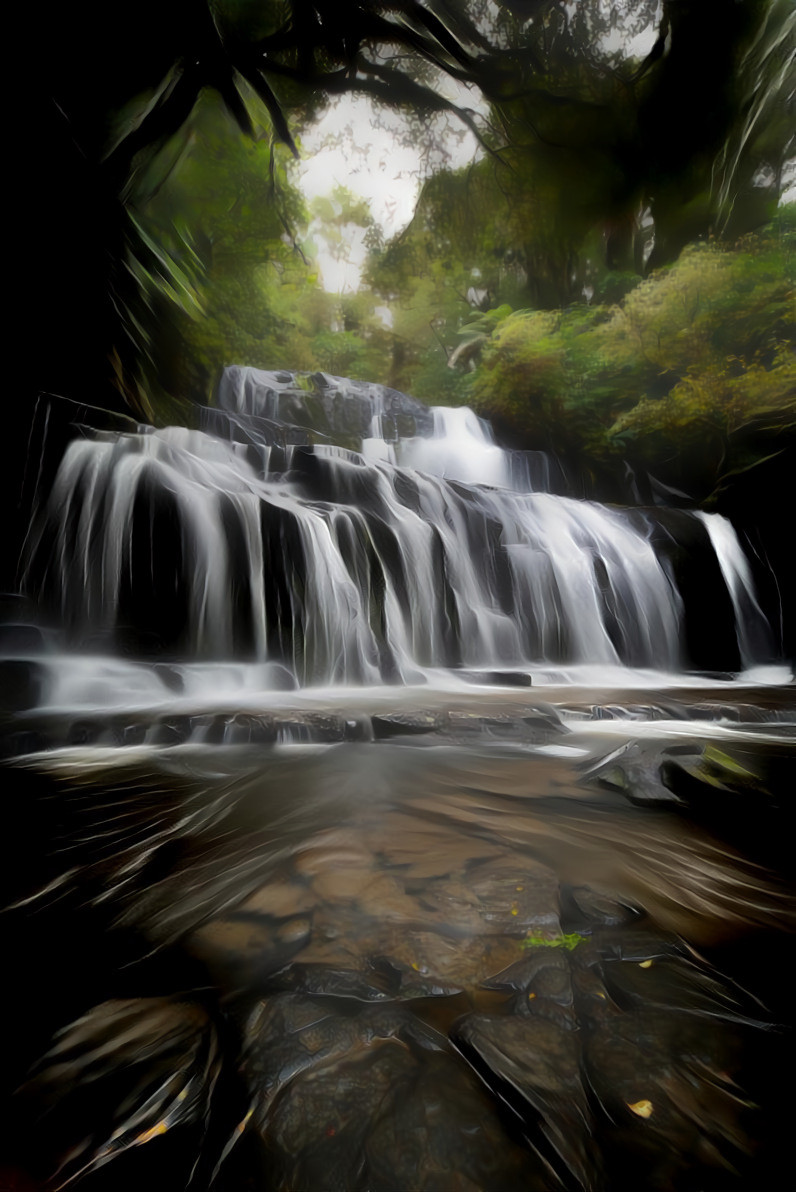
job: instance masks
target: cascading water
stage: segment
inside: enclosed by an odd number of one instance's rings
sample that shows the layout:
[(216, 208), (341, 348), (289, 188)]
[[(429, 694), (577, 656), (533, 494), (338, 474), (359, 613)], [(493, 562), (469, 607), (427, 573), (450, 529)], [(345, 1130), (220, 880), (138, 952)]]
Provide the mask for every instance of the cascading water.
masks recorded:
[[(107, 417), (99, 430), (81, 425), (85, 410), (47, 405), (38, 497), (24, 555), (24, 593), (4, 596), (0, 635), (0, 741), (13, 809), (6, 833), (20, 876), (3, 908), (20, 1059), (8, 1080), (22, 1098), (15, 1167), (38, 1177), (19, 1186), (63, 1186), (113, 1161), (111, 1186), (322, 1188), (428, 1188), (551, 1189), (731, 1187), (720, 1181), (769, 1137), (785, 1138), (791, 1065), (757, 998), (782, 989), (783, 948), (796, 922), (794, 904), (771, 862), (788, 861), (796, 735), (789, 677), (749, 667), (774, 656), (751, 565), (726, 518), (673, 508), (614, 507), (568, 496), (563, 469), (538, 454), (502, 451), (472, 411), (433, 409), (383, 386), (232, 367), (223, 376), (217, 407), (197, 412), (198, 429), (140, 427)], [(734, 932), (752, 933), (753, 983), (728, 981), (700, 957)]]
[[(173, 428), (83, 437), (69, 444), (29, 544), (27, 580), (74, 642), (147, 632), (173, 653), (188, 659), (244, 658), (288, 665), (302, 685), (409, 683), (438, 668), (527, 668), (554, 664), (650, 667), (673, 673), (689, 665), (684, 644), (685, 609), (676, 569), (661, 546), (656, 516), (535, 491), (531, 472), (494, 444), (488, 427), (469, 410), (433, 409), (382, 386), (237, 368), (228, 369), (220, 389), (220, 409), (206, 412), (203, 431)], [(735, 621), (735, 643), (744, 667), (771, 657), (770, 632), (752, 591), (750, 568), (730, 523), (717, 515), (679, 513), (713, 561), (722, 599)]]

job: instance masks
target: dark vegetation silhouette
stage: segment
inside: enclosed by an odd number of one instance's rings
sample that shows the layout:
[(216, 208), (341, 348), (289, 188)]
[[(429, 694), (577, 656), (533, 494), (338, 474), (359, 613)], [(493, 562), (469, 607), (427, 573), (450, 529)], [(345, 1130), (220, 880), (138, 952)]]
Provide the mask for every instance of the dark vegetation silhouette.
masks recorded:
[[(181, 257), (147, 234), (138, 215), (178, 170), (201, 97), (213, 95), (228, 112), (230, 137), (269, 124), (271, 141), (297, 153), (294, 134), (329, 97), (352, 91), (410, 111), (421, 125), (429, 113), (451, 108), (478, 133), (487, 154), (479, 169), (508, 197), (516, 229), (510, 245), (497, 245), (525, 270), (524, 306), (551, 308), (582, 302), (584, 253), (598, 246), (609, 302), (623, 293), (623, 278), (673, 262), (688, 242), (717, 235), (731, 240), (766, 223), (775, 211), (792, 145), (792, 13), (782, 0), (669, 0), (605, 7), (591, 2), (568, 9), (557, 0), (365, 3), (145, 2), (101, 7), (35, 3), (19, 14), (16, 40), (26, 71), (16, 110), (11, 238), (20, 252), (13, 291), (21, 325), (12, 340), (26, 368), (11, 405), (20, 429), (8, 435), (5, 475), (11, 506), (18, 503), (30, 417), (37, 395), (49, 393), (147, 421), (167, 416), (171, 332), (184, 316), (179, 301), (186, 262), (201, 274), (202, 254), (187, 240)], [(644, 59), (613, 57), (603, 49), (614, 31), (630, 36), (657, 18), (657, 38)], [(443, 97), (438, 85), (444, 76), (478, 87), (489, 105), (488, 119)], [(778, 445), (766, 482), (736, 500), (748, 511), (784, 468)], [(533, 223), (540, 201), (550, 215), (547, 224)], [(272, 202), (290, 232), (289, 213), (280, 213), (276, 179)]]

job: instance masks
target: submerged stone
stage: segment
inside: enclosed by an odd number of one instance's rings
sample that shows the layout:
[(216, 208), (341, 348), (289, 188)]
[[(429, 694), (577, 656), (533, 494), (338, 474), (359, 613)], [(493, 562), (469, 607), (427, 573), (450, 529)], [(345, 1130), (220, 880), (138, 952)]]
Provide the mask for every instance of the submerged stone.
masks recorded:
[(585, 1188), (593, 1187), (595, 1182), (595, 1155), (589, 1144), (591, 1131), (591, 1114), (581, 1074), (581, 1044), (577, 1033), (556, 1027), (553, 1023), (532, 1018), (472, 1014), (458, 1021), (451, 1030), (451, 1038), (490, 1090), (509, 1102), (520, 1117), (531, 1140), (539, 1133), (558, 1168)]
[(417, 712), (408, 714), (399, 713), (374, 715), (370, 718), (374, 737), (377, 741), (407, 735), (417, 736), (434, 732), (440, 728), (442, 723), (441, 719), (437, 714)]
[(0, 663), (0, 711), (11, 713), (32, 708), (40, 702), (45, 682), (45, 674), (43, 668), (35, 662), (19, 659), (2, 659)]
[(281, 995), (263, 1002), (247, 1025), (244, 1071), (255, 1094), (249, 1129), (257, 1129), (270, 1159), (273, 1188), (351, 1189), (362, 1186), (383, 1192), (399, 1187), (456, 1192), (488, 1187), (498, 1192), (510, 1192), (520, 1186), (532, 1190), (549, 1188), (544, 1167), (507, 1136), (493, 1106), (458, 1060), (442, 1051), (446, 1040), (398, 1009), (368, 1009), (352, 1018), (319, 1009), (310, 999)]

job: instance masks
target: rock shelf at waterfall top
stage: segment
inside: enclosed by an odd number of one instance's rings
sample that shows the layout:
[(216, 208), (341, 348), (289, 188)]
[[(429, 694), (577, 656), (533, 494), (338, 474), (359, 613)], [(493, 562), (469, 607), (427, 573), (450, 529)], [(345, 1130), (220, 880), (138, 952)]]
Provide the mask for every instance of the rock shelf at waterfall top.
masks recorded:
[(152, 749), (349, 742), (498, 740), (540, 751), (583, 751), (582, 735), (607, 739), (627, 721), (637, 732), (676, 737), (696, 717), (705, 736), (788, 735), (792, 673), (776, 655), (776, 608), (766, 606), (766, 575), (725, 518), (696, 511), (605, 506), (567, 495), (565, 470), (539, 453), (506, 452), (495, 444), (488, 426), (467, 409), (432, 408), (386, 387), (333, 377), (232, 367), (224, 373), (216, 407), (198, 411), (199, 429), (80, 425), (42, 448), (42, 469), (23, 565), (23, 594), (6, 599), (0, 629), (6, 754), (76, 749)]

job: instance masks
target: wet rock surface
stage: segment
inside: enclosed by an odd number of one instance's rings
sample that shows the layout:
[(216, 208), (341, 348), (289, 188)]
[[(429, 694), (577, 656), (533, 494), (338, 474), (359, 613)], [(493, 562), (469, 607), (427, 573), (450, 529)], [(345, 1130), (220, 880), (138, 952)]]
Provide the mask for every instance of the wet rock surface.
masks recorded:
[[(99, 916), (103, 938), (139, 941), (122, 964), (115, 959), (109, 998), (72, 993), (55, 1039), (25, 1085), (29, 1166), (48, 1188), (58, 1168), (101, 1190), (186, 1184), (225, 1191), (506, 1190), (739, 1192), (754, 1187), (756, 1155), (771, 1107), (765, 1081), (785, 1040), (777, 1019), (694, 946), (732, 933), (729, 921), (782, 926), (793, 912), (784, 891), (692, 827), (684, 798), (676, 809), (633, 800), (604, 777), (617, 758), (578, 760), (461, 744), (432, 730), (434, 743), (332, 741), (319, 751), (256, 743), (248, 713), (219, 718), (226, 742), (233, 724), (250, 735), (241, 749), (166, 749), (159, 780), (131, 764), (97, 778), (64, 757), (44, 788), (57, 846), (41, 877), (41, 921), (64, 906)], [(626, 751), (650, 766), (678, 765), (686, 779), (748, 799), (782, 797), (759, 760), (691, 743)], [(330, 712), (311, 721), (321, 731), (345, 719)], [(163, 726), (185, 734), (185, 719), (172, 715)], [(569, 736), (540, 710), (548, 732)]]

